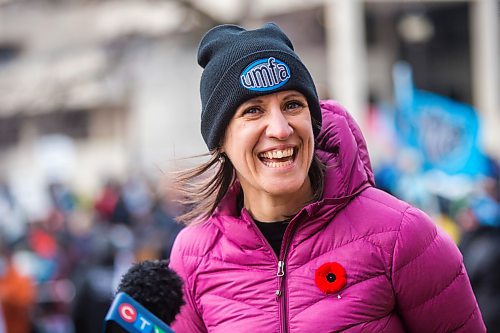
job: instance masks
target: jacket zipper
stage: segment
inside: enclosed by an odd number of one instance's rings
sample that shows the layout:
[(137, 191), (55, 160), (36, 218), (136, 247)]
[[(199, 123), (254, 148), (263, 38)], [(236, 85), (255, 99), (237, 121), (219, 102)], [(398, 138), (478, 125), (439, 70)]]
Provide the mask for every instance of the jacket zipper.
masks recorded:
[(278, 279), (278, 289), (275, 290), (276, 301), (279, 302), (279, 316), (281, 320), (281, 333), (288, 333), (287, 317), (286, 290), (284, 286), (285, 274), (285, 260), (288, 250), (290, 239), (293, 234), (295, 227), (297, 218), (302, 215), (303, 209), (292, 219), (286, 229), (283, 237), (282, 244), (280, 251), (280, 256), (278, 257), (275, 253), (272, 247), (250, 216), (248, 217), (252, 220), (252, 224), (258, 234), (274, 255), (276, 259), (277, 263), (277, 271), (276, 275)]
[(299, 216), (303, 214), (303, 209), (290, 221), (290, 223), (286, 229), (283, 237), (282, 244), (280, 252), (280, 256), (278, 260), (277, 274), (278, 280), (278, 290), (276, 290), (276, 300), (280, 303), (281, 333), (288, 333), (288, 322), (287, 324), (288, 316), (287, 296), (286, 279), (286, 272), (285, 261), (289, 248), (289, 244), (298, 223), (297, 221)]

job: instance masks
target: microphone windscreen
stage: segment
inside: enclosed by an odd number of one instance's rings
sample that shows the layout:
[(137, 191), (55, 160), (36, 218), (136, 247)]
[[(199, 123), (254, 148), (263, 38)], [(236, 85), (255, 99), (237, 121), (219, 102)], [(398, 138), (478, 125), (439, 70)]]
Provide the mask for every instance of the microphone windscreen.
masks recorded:
[(134, 299), (164, 322), (169, 325), (175, 318), (184, 302), (182, 288), (182, 280), (174, 271), (169, 268), (167, 260), (148, 260), (132, 265), (128, 271), (124, 274), (118, 287), (118, 292), (124, 292)]

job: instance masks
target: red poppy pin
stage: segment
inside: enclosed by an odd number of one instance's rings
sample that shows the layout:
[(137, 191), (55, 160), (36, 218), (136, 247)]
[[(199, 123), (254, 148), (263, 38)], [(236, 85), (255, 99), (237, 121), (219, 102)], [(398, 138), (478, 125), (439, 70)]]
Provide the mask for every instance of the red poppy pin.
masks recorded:
[(343, 266), (336, 262), (329, 262), (322, 265), (316, 270), (315, 275), (315, 282), (318, 288), (323, 292), (327, 294), (335, 293), (339, 291), (345, 287), (347, 281), (346, 276), (346, 272)]

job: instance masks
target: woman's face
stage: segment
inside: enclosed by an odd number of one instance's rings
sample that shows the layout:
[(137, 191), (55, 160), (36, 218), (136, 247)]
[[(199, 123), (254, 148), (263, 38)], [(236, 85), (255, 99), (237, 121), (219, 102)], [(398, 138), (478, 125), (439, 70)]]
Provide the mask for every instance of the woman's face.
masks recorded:
[(234, 166), (239, 180), (246, 196), (265, 194), (275, 196), (294, 194), (299, 194), (303, 191), (310, 191), (310, 183), (308, 179), (308, 173), (314, 153), (314, 139), (310, 113), (306, 98), (300, 92), (289, 90), (254, 98), (244, 103), (238, 107), (226, 130), (222, 150), (228, 157)]

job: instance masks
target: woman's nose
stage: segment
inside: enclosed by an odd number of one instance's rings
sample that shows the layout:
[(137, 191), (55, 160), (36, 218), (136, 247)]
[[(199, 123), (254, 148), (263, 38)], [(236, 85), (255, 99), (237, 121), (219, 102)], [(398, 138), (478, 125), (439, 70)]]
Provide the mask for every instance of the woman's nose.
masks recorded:
[(274, 107), (271, 111), (268, 118), (268, 122), (266, 130), (266, 136), (274, 138), (281, 140), (287, 139), (293, 132), (293, 128), (290, 125), (288, 120), (279, 107)]

